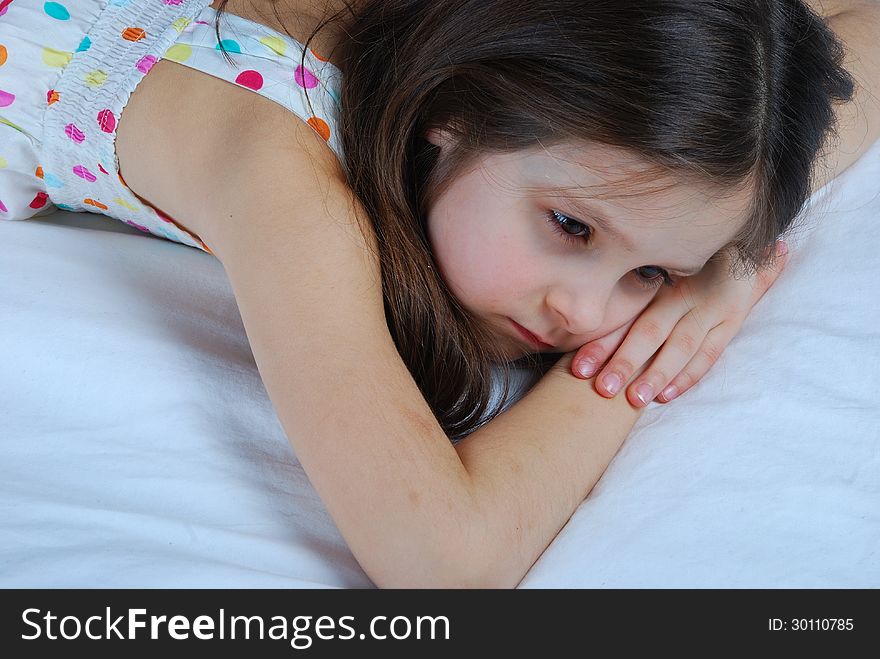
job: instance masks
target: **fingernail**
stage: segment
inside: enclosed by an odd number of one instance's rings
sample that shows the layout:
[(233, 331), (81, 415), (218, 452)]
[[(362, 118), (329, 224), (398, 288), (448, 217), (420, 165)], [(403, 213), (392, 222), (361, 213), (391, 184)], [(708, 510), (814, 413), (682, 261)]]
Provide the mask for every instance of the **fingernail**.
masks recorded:
[(596, 369), (596, 361), (591, 358), (586, 358), (581, 361), (577, 367), (579, 374), (584, 377), (591, 377), (594, 373)]
[(642, 403), (646, 405), (653, 399), (654, 395), (653, 387), (647, 383), (641, 383), (635, 388), (636, 396), (640, 399)]
[(616, 394), (620, 388), (622, 383), (620, 378), (617, 374), (613, 373), (609, 373), (603, 377), (603, 384), (606, 389), (612, 396)]
[(672, 399), (678, 395), (678, 389), (675, 385), (671, 385), (664, 389), (662, 393), (664, 398), (668, 401)]

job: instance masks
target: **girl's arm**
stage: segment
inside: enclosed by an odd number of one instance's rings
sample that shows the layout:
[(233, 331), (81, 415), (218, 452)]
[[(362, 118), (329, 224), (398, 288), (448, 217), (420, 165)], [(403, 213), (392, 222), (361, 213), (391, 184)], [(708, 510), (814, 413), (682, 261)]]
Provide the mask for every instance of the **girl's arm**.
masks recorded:
[(374, 233), (363, 236), (356, 225), (365, 215), (343, 178), (333, 155), (308, 126), (286, 113), (282, 121), (251, 121), (237, 133), (235, 169), (219, 173), (216, 189), (205, 195), (205, 208), (213, 219), (202, 218), (203, 238), (225, 266), (259, 370), (271, 400), (299, 460), (362, 568), (381, 587), (513, 587), (518, 583), (600, 477), (640, 414), (623, 398), (607, 401), (561, 367), (553, 369), (516, 405), (454, 447), (443, 432), (397, 352), (386, 325)]
[(845, 11), (872, 4), (876, 4), (876, 0), (803, 0), (815, 13), (824, 18), (829, 18)]
[[(458, 443), (456, 448), (473, 482), (473, 504), (479, 512), (478, 522), (486, 531), (484, 571), (489, 584), (510, 588), (518, 583), (600, 478), (630, 432), (641, 411), (621, 396), (610, 400), (599, 395), (593, 385), (575, 377), (569, 372), (573, 352), (567, 354), (520, 400), (503, 413)], [(640, 368), (632, 379), (643, 373)]]

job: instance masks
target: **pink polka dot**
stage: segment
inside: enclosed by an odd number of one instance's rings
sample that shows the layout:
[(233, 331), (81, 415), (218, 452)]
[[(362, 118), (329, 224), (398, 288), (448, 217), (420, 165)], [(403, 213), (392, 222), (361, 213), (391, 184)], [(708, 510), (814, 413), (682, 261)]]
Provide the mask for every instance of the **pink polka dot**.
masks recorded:
[(136, 67), (141, 73), (146, 74), (148, 73), (157, 60), (157, 58), (151, 55), (148, 55), (143, 57), (136, 63)]
[(0, 200), (0, 211), (5, 212), (3, 213), (8, 213), (8, 211), (7, 207), (3, 204), (2, 200)]
[(295, 74), (294, 78), (296, 83), (300, 86), (307, 89), (312, 89), (318, 85), (318, 79), (307, 69), (301, 66), (297, 66), (295, 70)]
[(132, 221), (127, 220), (123, 220), (125, 223), (143, 232), (148, 233), (152, 233), (147, 228)]
[(108, 109), (104, 109), (97, 114), (97, 121), (99, 126), (104, 133), (111, 133), (115, 130), (116, 124), (116, 119), (112, 112)]
[(69, 123), (71, 124), (66, 125), (64, 130), (66, 135), (72, 140), (78, 143), (82, 143), (85, 139), (85, 135), (73, 123)]
[(90, 172), (87, 168), (81, 165), (73, 166), (73, 173), (78, 176), (90, 182), (96, 181), (96, 176)]
[(235, 82), (240, 85), (256, 91), (262, 88), (263, 84), (263, 78), (261, 74), (254, 70), (245, 70), (237, 76)]
[(29, 207), (33, 209), (39, 209), (44, 207), (48, 199), (48, 194), (45, 192), (38, 192), (34, 199), (30, 202)]
[(7, 107), (11, 105), (15, 99), (15, 95), (6, 91), (0, 90), (0, 107)]

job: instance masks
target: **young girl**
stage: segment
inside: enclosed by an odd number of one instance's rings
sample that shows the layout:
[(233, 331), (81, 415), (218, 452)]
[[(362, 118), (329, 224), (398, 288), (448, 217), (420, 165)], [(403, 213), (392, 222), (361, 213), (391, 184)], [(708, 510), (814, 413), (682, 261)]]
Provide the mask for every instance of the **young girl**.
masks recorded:
[[(879, 10), (861, 2), (824, 20), (800, 0), (651, 0), (585, 3), (580, 0), (223, 0), (210, 6), (207, 0), (0, 0), (0, 218), (23, 219), (58, 208), (103, 213), (157, 235), (205, 250), (221, 261), (232, 285), (261, 376), (295, 452), (363, 569), (380, 586), (515, 586), (598, 480), (649, 400), (669, 401), (702, 377), (781, 270), (776, 238), (790, 227), (810, 194), (858, 158), (878, 134), (878, 110), (865, 104), (833, 105), (854, 98), (854, 80), (842, 65), (844, 46), (870, 54)], [(489, 409), (492, 366), (518, 362), (551, 367), (529, 393), (504, 413)], [(573, 375), (591, 357), (598, 366), (616, 353), (591, 385)], [(836, 120), (843, 127), (840, 151), (828, 147)], [(876, 72), (853, 66), (875, 84)]]

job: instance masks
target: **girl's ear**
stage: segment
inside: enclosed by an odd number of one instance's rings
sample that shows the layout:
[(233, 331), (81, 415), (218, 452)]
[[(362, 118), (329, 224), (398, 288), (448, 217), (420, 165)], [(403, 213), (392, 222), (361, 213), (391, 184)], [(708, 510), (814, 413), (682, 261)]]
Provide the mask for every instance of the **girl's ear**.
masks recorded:
[(448, 149), (454, 143), (454, 139), (449, 131), (445, 128), (434, 127), (426, 130), (425, 135), (425, 139), (430, 143), (441, 148), (441, 151)]

